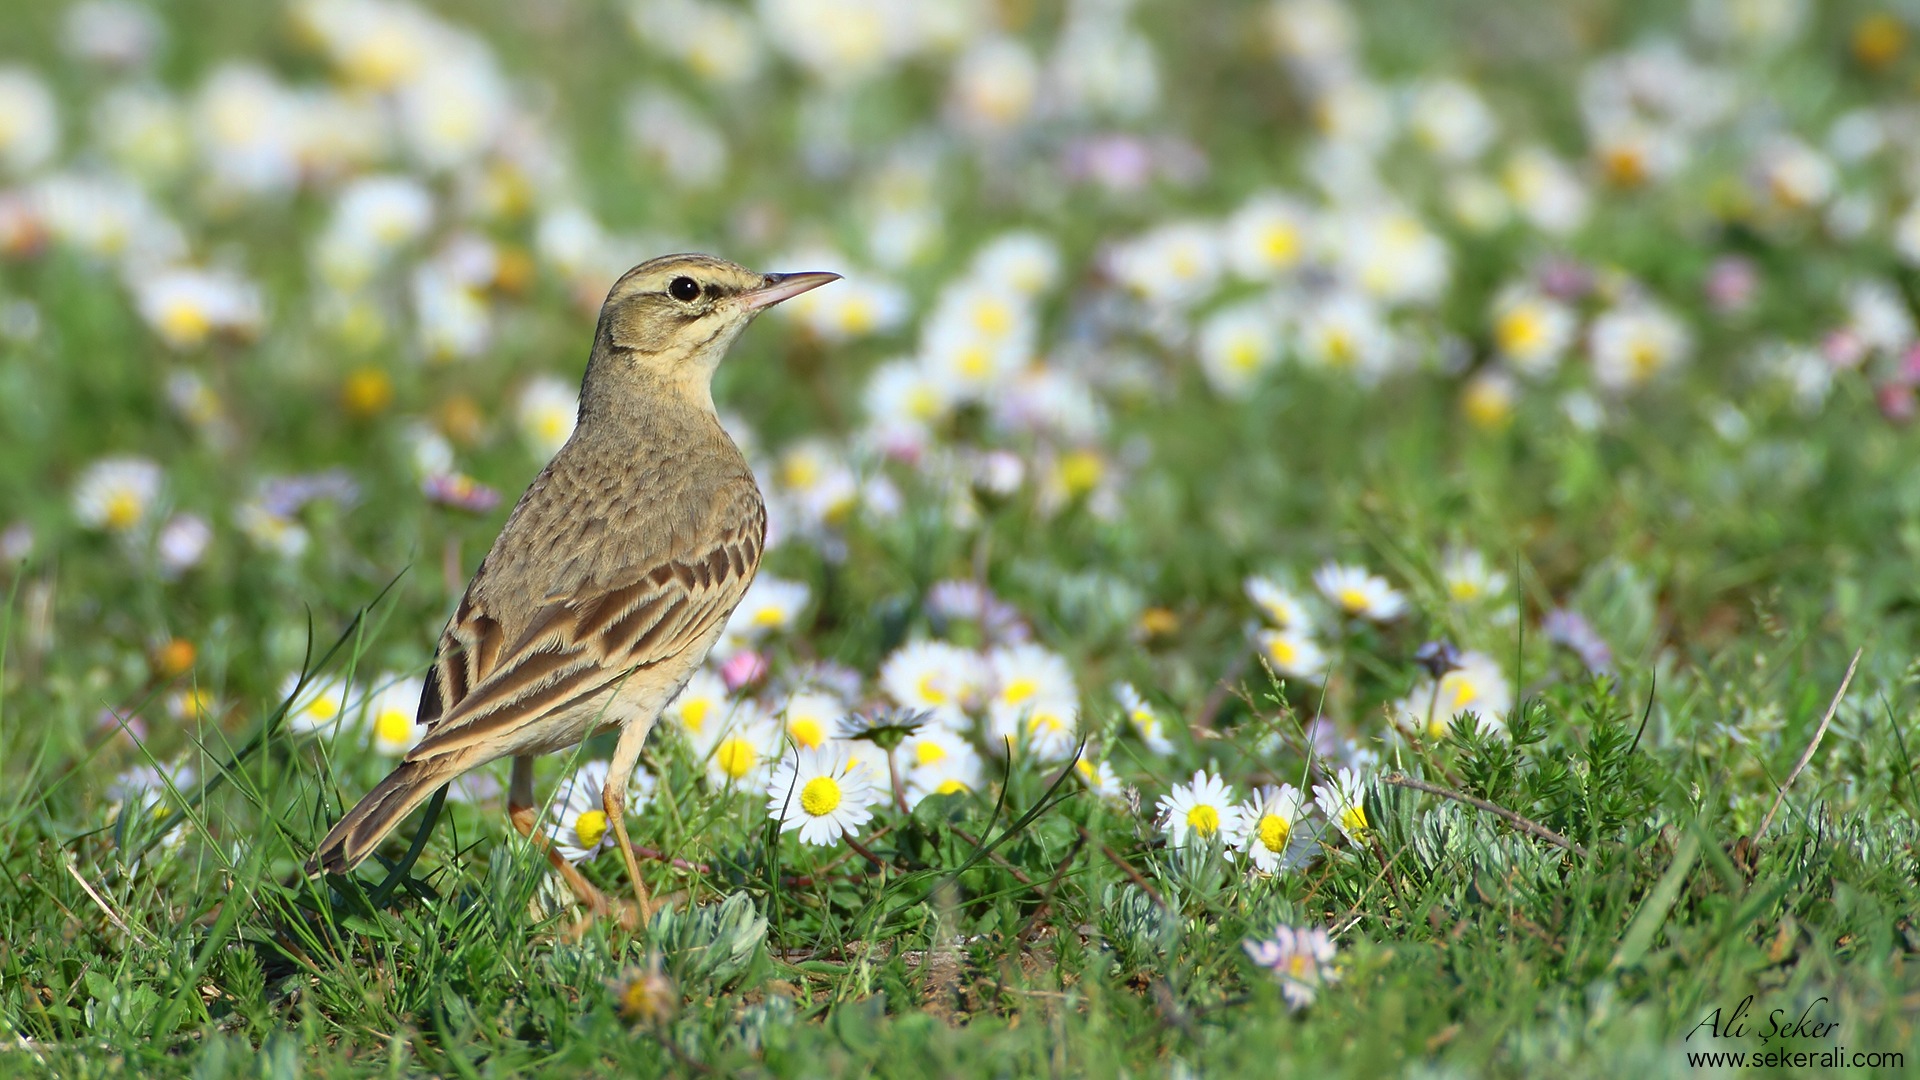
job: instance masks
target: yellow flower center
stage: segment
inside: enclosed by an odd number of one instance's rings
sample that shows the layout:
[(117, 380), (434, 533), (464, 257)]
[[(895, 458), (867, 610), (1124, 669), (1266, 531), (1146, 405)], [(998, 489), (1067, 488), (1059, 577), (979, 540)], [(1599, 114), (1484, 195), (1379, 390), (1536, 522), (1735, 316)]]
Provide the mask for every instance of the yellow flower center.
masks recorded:
[(177, 302), (168, 306), (160, 315), (160, 329), (163, 335), (170, 340), (189, 345), (197, 344), (204, 340), (212, 328), (211, 321), (202, 309), (190, 303)]
[(1098, 485), (1104, 473), (1104, 465), (1098, 454), (1090, 450), (1078, 450), (1063, 456), (1059, 465), (1059, 476), (1061, 484), (1071, 496), (1083, 495)]
[(397, 709), (386, 709), (378, 714), (375, 725), (376, 737), (380, 742), (391, 745), (401, 745), (410, 740), (414, 718), (407, 713)]
[(977, 378), (989, 373), (990, 361), (988, 352), (983, 346), (973, 345), (961, 351), (957, 359), (960, 370), (966, 376)]
[(1525, 355), (1544, 344), (1546, 333), (1545, 322), (1532, 307), (1523, 306), (1514, 308), (1501, 316), (1496, 323), (1496, 338), (1501, 351), (1510, 355)]
[(823, 725), (814, 717), (800, 717), (789, 720), (788, 732), (796, 744), (809, 749), (816, 748), (823, 744), (825, 736)]
[(1462, 578), (1448, 582), (1448, 590), (1453, 599), (1457, 601), (1469, 601), (1477, 598), (1481, 595), (1482, 589), (1481, 584), (1475, 580)]
[(606, 834), (609, 824), (607, 814), (601, 810), (589, 810), (579, 815), (574, 824), (574, 831), (582, 848), (594, 848)]
[(977, 329), (991, 338), (997, 338), (1004, 335), (1011, 329), (1013, 322), (1012, 314), (1003, 303), (996, 302), (985, 302), (975, 309), (974, 320)]
[(802, 790), (800, 799), (801, 807), (809, 816), (818, 817), (832, 813), (842, 802), (842, 791), (836, 780), (827, 776), (820, 776), (809, 780)]
[(130, 491), (121, 490), (109, 494), (106, 503), (105, 522), (110, 529), (123, 530), (133, 527), (141, 518), (143, 511), (142, 502), (138, 495)]
[(939, 705), (947, 703), (950, 696), (936, 684), (939, 677), (937, 673), (929, 673), (922, 676), (918, 684), (918, 690), (923, 701), (928, 704)]
[(949, 755), (943, 746), (933, 740), (925, 740), (918, 743), (915, 749), (915, 762), (921, 766), (927, 766), (935, 764), (946, 759)]
[(1270, 658), (1278, 665), (1286, 666), (1295, 663), (1298, 656), (1298, 650), (1296, 644), (1288, 638), (1277, 635), (1269, 639), (1268, 650)]
[(1467, 386), (1462, 403), (1463, 409), (1470, 422), (1480, 429), (1491, 430), (1503, 427), (1512, 414), (1512, 396), (1505, 386), (1491, 380), (1478, 380)]
[(1337, 594), (1338, 601), (1344, 609), (1350, 613), (1358, 613), (1365, 610), (1369, 605), (1368, 595), (1358, 587), (1349, 586), (1339, 590)]
[(1186, 816), (1186, 823), (1196, 834), (1204, 838), (1213, 836), (1219, 830), (1220, 820), (1218, 811), (1210, 805), (1199, 805), (1190, 810)]
[(1305, 953), (1297, 953), (1288, 958), (1287, 964), (1289, 976), (1300, 981), (1305, 981), (1309, 973), (1310, 959)]
[(1285, 851), (1290, 833), (1290, 822), (1284, 817), (1274, 814), (1266, 814), (1259, 820), (1257, 833), (1260, 843), (1269, 851), (1279, 853)]
[(776, 628), (784, 625), (787, 619), (786, 612), (779, 607), (769, 606), (756, 611), (752, 618), (752, 624), (759, 627)]
[(1261, 237), (1261, 250), (1270, 262), (1278, 266), (1290, 265), (1296, 260), (1299, 248), (1299, 232), (1289, 223), (1273, 223), (1266, 228)]
[(1357, 802), (1342, 809), (1339, 816), (1340, 824), (1347, 833), (1352, 836), (1357, 836), (1365, 832), (1369, 827), (1364, 808)]
[(877, 312), (872, 304), (863, 298), (843, 300), (837, 308), (837, 321), (841, 330), (846, 334), (853, 335), (863, 334), (871, 330), (877, 322)]
[(1633, 378), (1637, 381), (1644, 380), (1652, 375), (1661, 364), (1662, 359), (1661, 350), (1652, 342), (1643, 338), (1634, 341), (1628, 348), (1628, 362)]
[(820, 479), (824, 469), (814, 457), (807, 455), (798, 455), (788, 459), (783, 465), (781, 472), (781, 480), (786, 487), (796, 490), (806, 490), (812, 488)]
[(1241, 338), (1236, 340), (1228, 347), (1226, 359), (1229, 367), (1237, 371), (1244, 372), (1252, 371), (1258, 366), (1260, 359), (1260, 351), (1256, 342), (1248, 338)]
[(1029, 732), (1035, 736), (1047, 735), (1065, 730), (1067, 726), (1064, 720), (1057, 714), (1050, 712), (1036, 712), (1029, 718)]
[(711, 702), (703, 698), (695, 698), (684, 703), (681, 709), (681, 717), (687, 728), (695, 732), (700, 732), (711, 709)]
[(563, 410), (555, 409), (544, 410), (535, 419), (533, 426), (540, 441), (548, 443), (559, 441), (566, 433), (567, 424), (570, 417)]
[(1351, 365), (1355, 358), (1356, 349), (1352, 334), (1345, 329), (1336, 327), (1327, 330), (1324, 339), (1325, 351), (1329, 364), (1337, 368), (1343, 368)]
[(715, 762), (724, 774), (736, 781), (745, 777), (754, 767), (759, 758), (753, 746), (746, 739), (735, 737), (724, 740), (715, 752)]
[(965, 783), (955, 778), (943, 781), (935, 790), (935, 794), (947, 795), (967, 792), (971, 790)]
[(394, 394), (392, 379), (383, 371), (376, 368), (360, 368), (349, 374), (343, 386), (341, 397), (343, 406), (350, 415), (357, 417), (368, 417), (381, 412), (391, 404)]
[(1008, 683), (1002, 693), (1003, 700), (1010, 705), (1016, 705), (1031, 698), (1037, 690), (1037, 684), (1035, 680), (1027, 678), (1016, 678)]
[(340, 708), (339, 701), (329, 696), (322, 696), (312, 701), (307, 707), (306, 711), (308, 715), (323, 722), (331, 720), (338, 715)]

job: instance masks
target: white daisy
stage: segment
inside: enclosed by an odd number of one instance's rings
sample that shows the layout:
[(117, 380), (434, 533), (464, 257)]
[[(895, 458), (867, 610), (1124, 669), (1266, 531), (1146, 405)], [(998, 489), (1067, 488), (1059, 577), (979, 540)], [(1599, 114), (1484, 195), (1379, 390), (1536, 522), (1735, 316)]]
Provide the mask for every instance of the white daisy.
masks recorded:
[(1269, 785), (1257, 790), (1242, 808), (1241, 828), (1229, 838), (1230, 845), (1247, 856), (1259, 870), (1271, 873), (1301, 865), (1311, 844), (1304, 828), (1306, 809), (1301, 793), (1289, 783), (1277, 786)]
[(1089, 792), (1103, 801), (1117, 803), (1125, 802), (1126, 790), (1108, 761), (1102, 760), (1096, 763), (1084, 753), (1074, 764), (1076, 773)]
[(803, 749), (818, 749), (833, 738), (848, 710), (844, 702), (837, 696), (823, 691), (810, 689), (797, 692), (789, 696), (781, 710), (780, 715), (786, 736)]
[(381, 676), (376, 685), (380, 687), (367, 703), (364, 721), (369, 732), (372, 750), (383, 756), (400, 757), (410, 750), (426, 735), (426, 725), (416, 722), (424, 685), (422, 678), (404, 678), (391, 673)]
[(1195, 772), (1189, 783), (1175, 786), (1170, 793), (1158, 799), (1159, 827), (1167, 833), (1173, 846), (1182, 846), (1190, 841), (1204, 843), (1216, 837), (1224, 842), (1242, 828), (1242, 811), (1234, 802), (1233, 790), (1218, 776), (1201, 770)]
[(1691, 335), (1684, 323), (1666, 309), (1650, 303), (1638, 302), (1615, 308), (1598, 316), (1589, 330), (1589, 346), (1596, 383), (1607, 390), (1622, 391), (1642, 386), (1686, 359), (1691, 349)]
[(1554, 370), (1573, 341), (1577, 330), (1577, 316), (1570, 307), (1525, 285), (1510, 285), (1497, 295), (1492, 306), (1492, 336), (1496, 353), (1516, 370), (1524, 374), (1539, 375)]
[(1306, 605), (1297, 594), (1272, 579), (1261, 576), (1251, 576), (1244, 581), (1243, 589), (1248, 598), (1258, 607), (1275, 628), (1310, 634), (1314, 629), (1314, 621)]
[(1506, 716), (1513, 704), (1511, 687), (1499, 663), (1484, 653), (1469, 650), (1459, 655), (1458, 666), (1442, 675), (1438, 682), (1424, 678), (1393, 707), (1393, 720), (1399, 728), (1436, 740), (1446, 737), (1460, 714), (1472, 713), (1479, 719), (1481, 728), (1504, 729)]
[(1314, 786), (1314, 799), (1324, 816), (1353, 844), (1363, 847), (1368, 841), (1371, 828), (1365, 809), (1365, 788), (1362, 778), (1351, 768), (1341, 768), (1329, 782)]
[(704, 757), (724, 731), (734, 710), (729, 691), (723, 679), (712, 671), (703, 668), (695, 673), (663, 712), (662, 716), (680, 728), (698, 755)]
[(1290, 630), (1261, 630), (1256, 635), (1256, 643), (1262, 657), (1281, 675), (1318, 682), (1326, 675), (1329, 657), (1309, 633)]
[(1130, 683), (1120, 682), (1114, 685), (1113, 692), (1136, 733), (1151, 752), (1162, 757), (1172, 754), (1176, 747), (1166, 735), (1163, 721), (1157, 712), (1137, 691)]
[(1324, 928), (1295, 928), (1282, 925), (1278, 927), (1272, 937), (1265, 939), (1247, 939), (1242, 946), (1255, 964), (1269, 970), (1280, 983), (1283, 995), (1290, 1008), (1297, 1011), (1312, 1003), (1321, 987), (1339, 980), (1340, 974), (1333, 964), (1337, 949)]
[[(341, 722), (347, 712), (350, 690), (345, 681), (335, 676), (311, 680), (288, 710), (286, 717), (286, 729), (293, 734), (324, 732), (330, 736), (338, 734)], [(300, 679), (299, 672), (291, 672), (283, 681), (279, 694), (282, 700), (293, 694)]]
[(79, 523), (89, 528), (125, 533), (137, 528), (145, 519), (159, 495), (163, 476), (160, 466), (148, 459), (135, 457), (114, 457), (102, 459), (89, 466), (80, 476), (73, 490), (74, 513)]
[[(546, 830), (556, 850), (570, 863), (577, 864), (592, 858), (615, 844), (616, 839), (604, 807), (604, 789), (611, 762), (594, 759), (583, 764), (560, 784), (546, 814)], [(632, 814), (649, 802), (658, 784), (652, 773), (637, 768), (627, 788), (626, 812)]]
[(810, 589), (807, 584), (762, 573), (755, 577), (729, 618), (724, 636), (741, 643), (756, 641), (770, 632), (783, 632), (794, 628), (810, 597)]
[(929, 711), (938, 722), (956, 728), (966, 725), (965, 709), (972, 702), (985, 678), (984, 665), (978, 654), (947, 642), (921, 641), (907, 644), (894, 651), (882, 664), (879, 674), (880, 686), (896, 704), (910, 708)]
[(824, 846), (832, 844), (844, 836), (857, 836), (859, 828), (873, 816), (868, 808), (872, 797), (870, 780), (852, 768), (844, 747), (834, 746), (818, 750), (790, 749), (774, 769), (768, 788), (768, 815), (781, 823), (781, 832), (798, 830), (801, 843)]
[(1269, 193), (1252, 197), (1226, 221), (1223, 229), (1226, 259), (1233, 272), (1243, 278), (1258, 281), (1269, 281), (1298, 267), (1305, 256), (1312, 217), (1308, 209), (1288, 196)]
[(1071, 669), (1064, 657), (1036, 644), (1026, 643), (994, 649), (986, 658), (992, 689), (987, 702), (991, 724), (996, 731), (1013, 729), (1022, 716), (1042, 704), (1077, 704), (1078, 695)]
[(981, 757), (974, 747), (959, 735), (941, 728), (927, 726), (903, 742), (898, 752), (899, 760), (905, 767), (905, 793), (910, 808), (931, 795), (980, 790), (984, 770)]
[(1378, 622), (1390, 622), (1400, 617), (1406, 609), (1406, 599), (1384, 579), (1362, 568), (1329, 562), (1317, 570), (1313, 576), (1315, 587), (1346, 615)]
[(764, 791), (768, 772), (780, 752), (782, 734), (778, 724), (763, 713), (757, 703), (745, 702), (725, 722), (725, 729), (714, 742), (705, 760), (708, 779), (716, 788), (742, 791), (754, 794)]
[(1280, 354), (1283, 326), (1269, 304), (1258, 299), (1229, 306), (1209, 314), (1199, 325), (1195, 346), (1201, 370), (1215, 392), (1227, 397), (1245, 397), (1255, 388), (1261, 375), (1276, 364)]
[(1442, 559), (1440, 570), (1441, 581), (1450, 599), (1459, 604), (1470, 604), (1496, 599), (1505, 593), (1508, 582), (1506, 574), (1492, 568), (1482, 552), (1470, 548), (1455, 548), (1449, 550)]
[(550, 459), (570, 438), (576, 425), (579, 406), (577, 389), (573, 383), (552, 375), (542, 375), (529, 380), (520, 390), (515, 407), (515, 417), (524, 442), (535, 457), (542, 461)]

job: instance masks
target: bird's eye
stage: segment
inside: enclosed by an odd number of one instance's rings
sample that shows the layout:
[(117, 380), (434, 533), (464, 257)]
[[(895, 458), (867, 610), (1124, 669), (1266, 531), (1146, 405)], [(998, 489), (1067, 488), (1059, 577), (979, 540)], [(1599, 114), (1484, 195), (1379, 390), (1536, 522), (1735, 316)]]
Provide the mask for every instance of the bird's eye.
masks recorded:
[(695, 300), (700, 296), (701, 290), (700, 284), (692, 278), (683, 276), (673, 279), (670, 283), (668, 289), (670, 295), (675, 299), (682, 302), (690, 302)]

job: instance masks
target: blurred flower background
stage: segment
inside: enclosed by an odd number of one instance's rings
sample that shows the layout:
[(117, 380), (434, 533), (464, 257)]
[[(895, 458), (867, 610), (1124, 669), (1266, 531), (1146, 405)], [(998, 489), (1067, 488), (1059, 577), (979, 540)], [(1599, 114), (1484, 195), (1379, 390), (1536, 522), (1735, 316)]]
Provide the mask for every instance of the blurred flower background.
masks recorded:
[[(319, 0), (232, 5), (83, 0), (13, 11), (0, 25), (0, 578), (13, 600), (5, 656), (5, 759), (71, 764), (48, 836), (107, 827), (118, 807), (169, 807), (278, 709), (289, 830), (311, 836), (422, 736), (412, 716), (436, 632), (517, 494), (570, 435), (594, 313), (622, 270), (666, 251), (707, 250), (767, 271), (834, 270), (846, 277), (762, 319), (718, 374), (715, 397), (768, 495), (770, 555), (709, 663), (664, 718), (634, 786), (635, 837), (697, 898), (702, 862), (771, 842), (824, 882), (854, 841), (863, 865), (915, 860), (876, 838), (913, 831), (929, 799), (978, 830), (1009, 791), (1032, 803), (1064, 767), (1080, 823), (1227, 866), (1241, 887), (1301, 901), (1306, 867), (1373, 873), (1379, 774), (1400, 768), (1487, 792), (1478, 761), (1531, 697), (1553, 706), (1555, 738), (1581, 736), (1580, 703), (1658, 683), (1638, 745), (1691, 752), (1716, 810), (1750, 830), (1773, 794), (1784, 707), (1731, 677), (1813, 637), (1879, 641), (1858, 682), (1910, 712), (1915, 557), (1920, 556), (1920, 336), (1920, 116), (1912, 13), (1806, 0), (1693, 0), (1679, 5), (1282, 1), (1191, 6), (1146, 0), (650, 0), (469, 5)], [(567, 859), (620, 874), (598, 798), (607, 746), (542, 764), (543, 824)], [(1342, 989), (1328, 928), (1265, 921), (1235, 962), (1276, 973), (1291, 1008)], [(1873, 814), (1897, 782), (1885, 740), (1857, 738), (1815, 766), (1838, 813)], [(502, 767), (457, 785), (462, 841), (500, 823)], [(233, 851), (255, 809), (175, 827), (176, 842)], [(333, 632), (400, 574), (340, 663), (302, 678)]]

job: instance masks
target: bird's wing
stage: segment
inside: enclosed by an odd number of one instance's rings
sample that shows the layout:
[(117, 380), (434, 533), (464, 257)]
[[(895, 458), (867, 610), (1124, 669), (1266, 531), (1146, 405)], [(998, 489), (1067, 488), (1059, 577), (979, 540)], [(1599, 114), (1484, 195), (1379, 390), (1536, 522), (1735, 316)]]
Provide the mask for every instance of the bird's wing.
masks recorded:
[(420, 717), (429, 726), (426, 736), (408, 755), (408, 760), (428, 759), (483, 743), (597, 694), (632, 673), (678, 656), (730, 615), (754, 575), (765, 539), (764, 507), (751, 485), (728, 492), (712, 506), (714, 528), (679, 552), (634, 551), (617, 566), (564, 574), (517, 630), (507, 630), (483, 605), (484, 564), (445, 632), (423, 696)]

